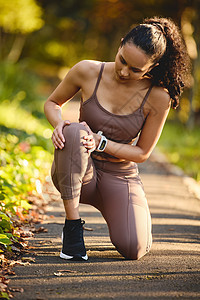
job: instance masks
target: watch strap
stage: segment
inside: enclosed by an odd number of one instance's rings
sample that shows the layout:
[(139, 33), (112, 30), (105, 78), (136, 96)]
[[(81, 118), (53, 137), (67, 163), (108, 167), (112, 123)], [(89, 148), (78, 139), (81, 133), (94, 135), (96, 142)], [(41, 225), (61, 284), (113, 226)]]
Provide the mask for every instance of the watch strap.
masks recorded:
[(103, 152), (105, 149), (107, 145), (107, 138), (104, 136), (102, 131), (98, 131), (97, 134), (101, 136), (101, 139), (99, 143), (97, 149), (96, 147), (96, 151)]

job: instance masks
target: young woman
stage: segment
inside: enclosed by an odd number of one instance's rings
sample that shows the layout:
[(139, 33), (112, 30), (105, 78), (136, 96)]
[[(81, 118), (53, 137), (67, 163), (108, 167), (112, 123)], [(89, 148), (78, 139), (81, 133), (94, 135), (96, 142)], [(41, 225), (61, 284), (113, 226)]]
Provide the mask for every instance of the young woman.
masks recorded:
[[(150, 155), (158, 140), (167, 117), (171, 104), (174, 109), (180, 104), (178, 99), (186, 82), (189, 66), (189, 59), (181, 36), (177, 27), (170, 19), (154, 17), (146, 20), (141, 24), (132, 29), (122, 40), (114, 62), (82, 61), (76, 64), (68, 73), (64, 79), (46, 101), (45, 106), (46, 117), (54, 128), (52, 139), (55, 149), (55, 154), (52, 169), (52, 178), (55, 186), (60, 192), (63, 200), (66, 213), (66, 219), (63, 231), (63, 245), (60, 257), (66, 259), (88, 259), (83, 238), (83, 222), (80, 218), (78, 208), (80, 202), (92, 205), (100, 210), (108, 225), (111, 241), (119, 252), (127, 259), (139, 259), (149, 251), (152, 243), (151, 228), (151, 219), (147, 202), (141, 181), (138, 172), (137, 164), (145, 161)], [(72, 123), (61, 118), (61, 106), (75, 95), (80, 89), (82, 94), (81, 98), (79, 123)]]

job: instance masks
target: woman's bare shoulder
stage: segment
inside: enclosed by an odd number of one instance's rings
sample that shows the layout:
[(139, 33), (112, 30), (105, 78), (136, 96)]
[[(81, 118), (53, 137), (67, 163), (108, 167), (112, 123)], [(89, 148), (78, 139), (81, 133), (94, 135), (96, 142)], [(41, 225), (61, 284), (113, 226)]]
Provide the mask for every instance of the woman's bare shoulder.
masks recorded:
[(157, 109), (165, 110), (169, 109), (169, 108), (171, 104), (171, 99), (169, 93), (166, 88), (155, 86), (152, 89), (148, 99), (152, 106), (153, 107)]
[(93, 79), (97, 77), (100, 69), (101, 62), (99, 61), (86, 60), (82, 60), (73, 66), (66, 75), (64, 81), (64, 82), (73, 83), (80, 88), (81, 88), (86, 84), (84, 83), (89, 82)]
[(83, 60), (79, 62), (72, 68), (76, 69), (76, 70), (79, 74), (85, 78), (86, 77), (92, 77), (97, 76), (97, 75), (99, 72), (101, 63), (102, 63), (101, 61), (89, 60)]

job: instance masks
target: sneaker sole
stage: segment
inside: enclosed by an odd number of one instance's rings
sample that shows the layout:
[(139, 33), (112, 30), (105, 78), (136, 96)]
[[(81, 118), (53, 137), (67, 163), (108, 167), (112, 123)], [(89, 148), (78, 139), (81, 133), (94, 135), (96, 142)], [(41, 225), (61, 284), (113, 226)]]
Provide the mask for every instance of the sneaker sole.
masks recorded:
[[(66, 254), (64, 254), (61, 250), (60, 254), (60, 258), (68, 260), (86, 260), (84, 261), (88, 260), (88, 258), (87, 254), (84, 256), (78, 255), (74, 256), (70, 256)], [(61, 238), (63, 244), (63, 233), (62, 231)]]
[(88, 258), (87, 254), (84, 256), (78, 256), (80, 255), (74, 256), (70, 256), (65, 254), (61, 252), (60, 254), (60, 258), (68, 260), (86, 260), (84, 261), (88, 260)]

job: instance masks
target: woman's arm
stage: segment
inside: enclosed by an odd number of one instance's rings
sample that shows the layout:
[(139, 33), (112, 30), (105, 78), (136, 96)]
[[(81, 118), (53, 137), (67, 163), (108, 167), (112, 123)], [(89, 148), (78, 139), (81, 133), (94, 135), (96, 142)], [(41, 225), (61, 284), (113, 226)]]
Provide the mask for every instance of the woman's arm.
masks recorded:
[(53, 132), (52, 139), (54, 145), (56, 149), (58, 148), (62, 149), (64, 146), (64, 141), (65, 143), (64, 137), (62, 133), (64, 126), (69, 125), (71, 121), (62, 120), (61, 113), (61, 106), (66, 102), (72, 98), (79, 90), (82, 86), (88, 65), (88, 61), (82, 61), (78, 63), (73, 67), (72, 67), (63, 80), (48, 98), (44, 106), (44, 111), (47, 118), (49, 122), (55, 129)]
[(79, 90), (81, 87), (80, 72), (81, 74), (81, 62), (77, 64), (76, 64), (67, 74), (63, 80), (47, 99), (44, 106), (44, 111), (47, 118), (51, 125), (55, 128), (60, 121), (62, 121), (61, 114), (61, 106), (66, 102), (72, 98)]
[(106, 147), (105, 152), (119, 158), (121, 158), (139, 163), (144, 162), (150, 155), (159, 139), (168, 114), (170, 109), (170, 98), (167, 92), (166, 92), (160, 88), (157, 88), (157, 91), (152, 92), (151, 99), (151, 106), (155, 109), (151, 109), (150, 113), (149, 113), (143, 128), (136, 146), (128, 145), (130, 144), (123, 144), (114, 142), (109, 140)]

